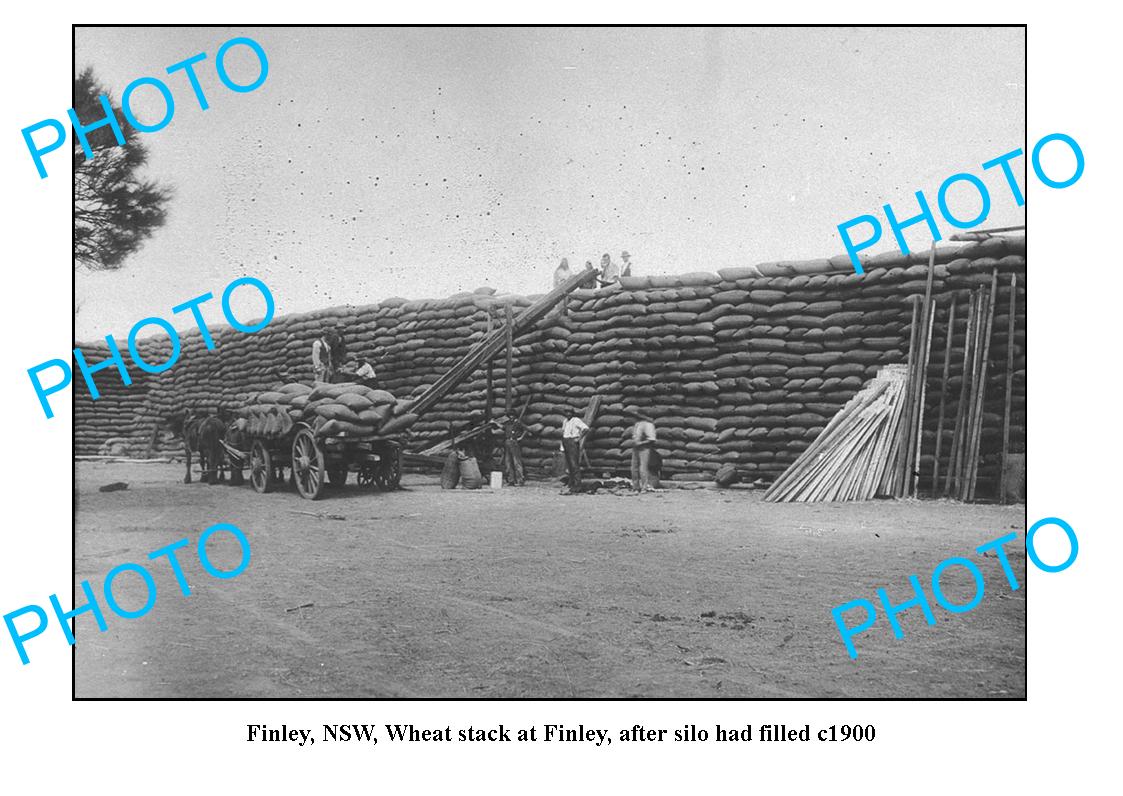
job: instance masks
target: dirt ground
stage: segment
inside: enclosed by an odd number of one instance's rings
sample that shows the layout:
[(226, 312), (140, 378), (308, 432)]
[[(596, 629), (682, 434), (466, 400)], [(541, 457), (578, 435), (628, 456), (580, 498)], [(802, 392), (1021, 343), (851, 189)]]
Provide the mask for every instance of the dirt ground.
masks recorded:
[[(968, 506), (945, 502), (877, 502), (862, 504), (765, 504), (751, 491), (675, 490), (638, 496), (562, 496), (553, 484), (472, 492), (441, 490), (432, 476), (406, 476), (402, 492), (362, 492), (352, 483), (313, 503), (289, 490), (262, 496), (245, 487), (182, 483), (182, 464), (80, 464), (77, 470), (76, 578), (90, 580), (98, 596), (107, 571), (186, 536), (192, 543), (178, 555), (193, 593), (183, 597), (165, 560), (148, 563), (157, 583), (157, 602), (146, 616), (128, 621), (106, 611), (109, 631), (101, 634), (88, 613), (77, 619), (76, 697), (283, 697), (287, 698), (434, 697), (512, 698), (951, 697), (1018, 698), (1025, 697), (1025, 544), (1007, 546), (1021, 589), (1011, 593), (996, 558), (982, 559), (973, 548), (1015, 529), (1024, 540), (1024, 507)], [(935, 565), (952, 555), (975, 559), (986, 578), (986, 593), (977, 609), (956, 616), (933, 604), (937, 626), (928, 626), (918, 608), (903, 614), (904, 638), (895, 640), (883, 613), (871, 630), (856, 637), (859, 659), (849, 659), (830, 614), (831, 607), (859, 598), (875, 601), (880, 586), (899, 602), (909, 598), (908, 574), (916, 573), (926, 588)], [(194, 546), (205, 527), (227, 521), (243, 529), (253, 546), (249, 569), (233, 579), (219, 580), (204, 573)], [(134, 611), (145, 602), (142, 580), (126, 573), (113, 586), (119, 604)], [(240, 558), (237, 544), (227, 535), (208, 544), (215, 566), (231, 570)], [(973, 592), (969, 575), (955, 568), (943, 577), (948, 599), (965, 603)], [(128, 490), (102, 493), (98, 486), (127, 481)]]

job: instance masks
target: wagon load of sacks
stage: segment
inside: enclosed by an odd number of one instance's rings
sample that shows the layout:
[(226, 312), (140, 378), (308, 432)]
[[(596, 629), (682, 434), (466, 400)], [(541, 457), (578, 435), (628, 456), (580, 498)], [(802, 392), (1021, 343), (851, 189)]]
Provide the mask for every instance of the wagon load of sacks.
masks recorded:
[(408, 402), (399, 402), (391, 393), (355, 383), (323, 384), (312, 387), (299, 383), (291, 383), (258, 394), (236, 412), (236, 426), (251, 436), (273, 438), (285, 436), (296, 422), (306, 422), (318, 436), (390, 436), (406, 430), (418, 417), (408, 412)]
[(273, 390), (267, 390), (252, 397), (246, 404), (235, 411), (235, 428), (252, 437), (271, 439), (282, 437), (288, 434), (294, 424), (302, 419), (303, 411), (312, 388), (299, 383), (290, 383)]

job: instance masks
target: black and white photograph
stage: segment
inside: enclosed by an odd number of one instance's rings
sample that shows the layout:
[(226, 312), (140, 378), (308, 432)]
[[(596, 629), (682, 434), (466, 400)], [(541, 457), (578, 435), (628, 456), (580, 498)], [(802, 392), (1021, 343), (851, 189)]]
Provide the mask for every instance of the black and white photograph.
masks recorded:
[[(45, 411), (73, 413), (74, 603), (99, 606), (74, 616), (74, 700), (1027, 700), (1027, 570), (1048, 571), (1027, 548), (1027, 420), (1027, 190), (1065, 197), (1076, 140), (1026, 123), (1026, 26), (74, 26), (72, 141), (28, 164), (63, 182), (66, 149), (73, 150), (74, 349), (72, 386), (54, 394), (51, 370), (31, 374)], [(64, 644), (56, 626), (26, 650)]]

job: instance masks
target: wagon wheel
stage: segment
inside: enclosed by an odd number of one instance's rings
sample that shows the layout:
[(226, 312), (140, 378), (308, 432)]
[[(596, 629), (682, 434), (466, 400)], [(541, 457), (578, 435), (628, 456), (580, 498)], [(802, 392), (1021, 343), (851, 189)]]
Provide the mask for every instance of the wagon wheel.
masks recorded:
[(360, 488), (373, 490), (376, 486), (376, 467), (369, 465), (365, 465), (357, 472), (357, 482)]
[(382, 471), (383, 475), (383, 487), (389, 490), (395, 490), (399, 488), (401, 477), (401, 467), (400, 450), (396, 447), (392, 447), (388, 454), (383, 457)]
[(267, 493), (272, 491), (274, 484), (272, 455), (261, 440), (255, 440), (251, 448), (249, 458), (250, 480), (252, 488), (259, 493)]
[(320, 496), (323, 487), (325, 472), (324, 455), (319, 447), (311, 430), (307, 428), (301, 428), (294, 437), (292, 452), (292, 468), (296, 487), (301, 496), (307, 499), (314, 500)]
[(346, 483), (348, 476), (348, 469), (345, 467), (332, 467), (327, 471), (330, 484), (334, 487), (343, 487)]

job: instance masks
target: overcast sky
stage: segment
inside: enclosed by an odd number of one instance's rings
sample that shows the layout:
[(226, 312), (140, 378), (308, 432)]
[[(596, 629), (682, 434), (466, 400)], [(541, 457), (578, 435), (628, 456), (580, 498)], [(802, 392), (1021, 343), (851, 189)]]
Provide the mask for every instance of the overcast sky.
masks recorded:
[[(973, 171), (992, 188), (993, 206), (986, 227), (1024, 223), (999, 174), (984, 173), (979, 164), (1024, 143), (1024, 35), (1022, 29), (596, 29), (78, 28), (76, 68), (91, 66), (115, 97), (137, 76), (164, 76), (176, 95), (176, 115), (165, 129), (142, 137), (150, 151), (149, 175), (175, 187), (168, 223), (118, 273), (78, 274), (78, 340), (124, 334), (142, 316), (171, 316), (171, 306), (248, 274), (269, 284), (281, 313), (397, 297), (438, 297), (488, 284), (504, 292), (542, 293), (563, 255), (575, 266), (629, 249), (638, 273), (672, 273), (843, 253), (837, 224), (890, 202), (902, 218), (916, 213), (913, 191), (923, 188), (934, 206), (939, 183), (957, 171)], [(258, 40), (269, 56), (269, 79), (253, 93), (236, 94), (222, 87), (212, 65), (220, 44), (239, 34)], [(201, 111), (182, 75), (166, 77), (166, 67), (202, 50), (209, 58), (197, 70), (211, 109)], [(144, 89), (134, 95), (136, 114), (150, 123), (164, 114), (158, 93)], [(231, 50), (230, 71), (242, 82), (256, 74), (249, 49)], [(965, 192), (951, 196), (962, 217), (973, 216), (978, 203)], [(908, 238), (923, 249), (931, 238), (921, 227)], [(895, 247), (888, 232), (872, 253)], [(1014, 170), (1024, 186), (1024, 158)]]

